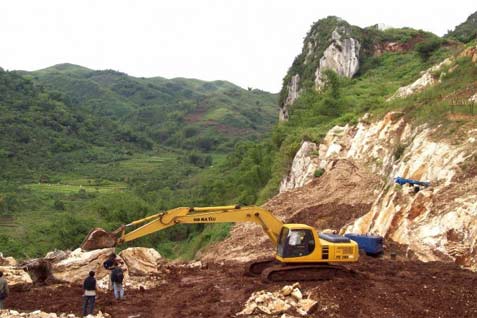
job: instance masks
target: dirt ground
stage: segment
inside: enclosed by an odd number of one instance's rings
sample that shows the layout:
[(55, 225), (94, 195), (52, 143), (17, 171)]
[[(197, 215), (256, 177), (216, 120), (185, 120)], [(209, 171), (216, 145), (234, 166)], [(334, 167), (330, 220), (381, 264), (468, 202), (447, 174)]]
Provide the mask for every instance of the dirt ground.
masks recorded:
[[(477, 274), (460, 268), (453, 264), (435, 263), (426, 263), (362, 256), (359, 263), (349, 266), (358, 274), (345, 278), (337, 278), (327, 281), (301, 282), (301, 291), (319, 302), (318, 309), (309, 317), (477, 317)], [(232, 317), (239, 312), (252, 292), (264, 289), (274, 291), (282, 287), (285, 283), (264, 284), (259, 278), (244, 276), (242, 265), (230, 266), (210, 264), (207, 268), (198, 269), (176, 268), (164, 279), (168, 282), (155, 289), (146, 291), (127, 291), (125, 300), (116, 302), (110, 294), (101, 293), (98, 297), (96, 309), (109, 313), (116, 318), (136, 317), (153, 318), (192, 317)], [(28, 291), (13, 291), (6, 303), (7, 308), (19, 310), (33, 310), (40, 309), (47, 312), (69, 312), (80, 314), (81, 302), (81, 286), (61, 285), (35, 287)]]

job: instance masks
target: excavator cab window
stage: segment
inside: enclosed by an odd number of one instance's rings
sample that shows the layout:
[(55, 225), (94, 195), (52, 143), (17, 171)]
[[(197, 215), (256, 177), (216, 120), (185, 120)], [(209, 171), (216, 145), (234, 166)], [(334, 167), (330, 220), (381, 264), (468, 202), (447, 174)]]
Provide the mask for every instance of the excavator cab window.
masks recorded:
[(307, 255), (313, 252), (315, 246), (315, 242), (311, 230), (307, 229), (289, 229), (284, 227), (281, 232), (280, 235), (277, 252), (279, 256), (286, 258), (287, 257), (298, 257)]

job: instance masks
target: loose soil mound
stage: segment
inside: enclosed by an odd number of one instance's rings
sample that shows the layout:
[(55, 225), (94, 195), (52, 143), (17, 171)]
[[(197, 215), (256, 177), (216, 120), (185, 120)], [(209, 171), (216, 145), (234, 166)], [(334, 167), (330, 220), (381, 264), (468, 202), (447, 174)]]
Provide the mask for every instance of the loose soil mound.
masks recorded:
[[(279, 194), (262, 206), (287, 223), (303, 223), (314, 226), (320, 229), (327, 229), (332, 228), (338, 230), (349, 222), (367, 213), (377, 194), (377, 190), (384, 184), (380, 178), (369, 172), (367, 168), (358, 164), (351, 160), (342, 159), (334, 161), (323, 175), (305, 186), (297, 189)], [(203, 260), (215, 262), (247, 262), (255, 259), (274, 255), (273, 247), (259, 225), (242, 223), (235, 225), (227, 239), (208, 248), (201, 256)]]
[[(363, 256), (359, 263), (349, 266), (360, 274), (355, 277), (337, 278), (327, 281), (301, 283), (303, 293), (319, 301), (318, 309), (310, 317), (477, 317), (477, 274), (463, 270), (452, 264), (377, 259)], [(210, 264), (207, 268), (174, 268), (166, 278), (167, 283), (155, 289), (147, 291), (128, 291), (124, 301), (116, 302), (110, 294), (99, 293), (96, 309), (109, 313), (115, 318), (137, 317), (152, 318), (193, 317), (230, 317), (242, 310), (245, 302), (254, 291), (265, 290), (274, 291), (286, 284), (263, 284), (257, 277), (244, 277), (242, 266), (222, 266)], [(77, 285), (55, 285), (41, 288), (34, 288), (28, 291), (13, 291), (6, 303), (7, 307), (19, 310), (30, 310), (39, 309), (49, 312), (71, 312), (79, 314), (81, 306), (81, 287)]]

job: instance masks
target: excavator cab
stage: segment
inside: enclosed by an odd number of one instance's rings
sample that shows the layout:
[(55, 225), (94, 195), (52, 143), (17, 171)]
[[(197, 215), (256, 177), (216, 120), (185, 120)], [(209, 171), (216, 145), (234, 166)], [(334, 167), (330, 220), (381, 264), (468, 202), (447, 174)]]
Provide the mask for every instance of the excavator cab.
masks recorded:
[(320, 235), (313, 227), (303, 224), (284, 224), (282, 228), (278, 239), (276, 259), (283, 263), (301, 263), (356, 262), (359, 256), (359, 251), (357, 243), (343, 236), (321, 233)]

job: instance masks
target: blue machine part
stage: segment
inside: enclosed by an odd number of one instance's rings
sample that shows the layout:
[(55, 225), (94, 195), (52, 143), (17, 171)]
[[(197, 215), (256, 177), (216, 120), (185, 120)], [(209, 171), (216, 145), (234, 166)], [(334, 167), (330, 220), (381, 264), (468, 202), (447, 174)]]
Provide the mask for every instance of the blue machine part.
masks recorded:
[(377, 255), (383, 252), (383, 238), (382, 236), (366, 234), (360, 234), (348, 233), (344, 235), (344, 236), (354, 241), (358, 244), (359, 248), (363, 250), (368, 254), (373, 255)]
[(403, 185), (407, 184), (414, 185), (418, 185), (428, 187), (430, 186), (430, 182), (421, 181), (410, 179), (406, 179), (399, 176), (395, 178), (394, 179), (395, 183), (396, 183), (402, 186)]

